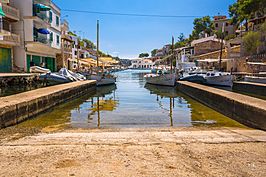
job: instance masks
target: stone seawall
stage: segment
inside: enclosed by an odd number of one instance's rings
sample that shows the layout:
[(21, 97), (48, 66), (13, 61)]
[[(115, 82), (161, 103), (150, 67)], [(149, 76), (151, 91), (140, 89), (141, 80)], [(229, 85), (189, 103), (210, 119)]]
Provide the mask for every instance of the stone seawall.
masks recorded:
[(63, 103), (71, 99), (76, 98), (88, 93), (96, 91), (96, 81), (83, 81), (81, 82), (76, 82), (58, 85), (39, 89), (31, 91), (5, 97), (0, 98), (0, 129), (9, 126), (14, 125), (28, 119), (41, 113), (61, 103)]
[(206, 86), (189, 82), (183, 81), (178, 81), (178, 89), (182, 92), (195, 99), (200, 102), (201, 102), (223, 114), (239, 122), (248, 126), (260, 129), (266, 130), (266, 100), (259, 99), (244, 95), (227, 91)]
[(266, 96), (266, 84), (257, 83), (243, 82), (234, 82), (233, 89), (233, 90), (243, 92), (254, 94), (262, 96)]

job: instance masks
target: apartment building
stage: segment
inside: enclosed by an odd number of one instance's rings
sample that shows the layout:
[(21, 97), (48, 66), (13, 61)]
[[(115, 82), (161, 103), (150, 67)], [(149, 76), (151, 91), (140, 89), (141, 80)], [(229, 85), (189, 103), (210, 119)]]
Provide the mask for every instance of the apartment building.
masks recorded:
[(155, 66), (154, 62), (151, 61), (153, 60), (141, 58), (139, 59), (132, 59), (131, 62), (132, 63), (130, 67), (130, 68), (137, 69), (150, 69)]
[(14, 25), (14, 31), (20, 35), (21, 39), (21, 45), (14, 48), (15, 65), (20, 68), (24, 71), (29, 71), (30, 66), (36, 65), (45, 67), (53, 71), (57, 71), (56, 60), (56, 56), (61, 53), (61, 34), (60, 17), (61, 13), (59, 8), (50, 0), (13, 0), (12, 5), (20, 10), (21, 18), (19, 22)]
[(11, 72), (13, 71), (14, 61), (14, 54), (13, 56), (14, 51), (14, 47), (20, 45), (20, 39), (19, 35), (15, 34), (12, 25), (18, 22), (20, 18), (20, 14), (18, 9), (14, 8), (9, 2), (10, 1), (5, 1), (6, 3), (3, 1), (0, 5), (0, 72)]

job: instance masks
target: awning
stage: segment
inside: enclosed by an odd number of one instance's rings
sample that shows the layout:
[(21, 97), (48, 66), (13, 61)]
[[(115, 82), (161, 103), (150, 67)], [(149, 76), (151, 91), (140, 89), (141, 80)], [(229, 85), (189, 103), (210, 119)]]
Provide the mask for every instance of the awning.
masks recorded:
[(0, 16), (5, 17), (6, 15), (3, 11), (2, 7), (0, 7)]
[(47, 29), (41, 28), (37, 30), (38, 33), (45, 34), (50, 34), (50, 33)]
[(33, 5), (41, 11), (50, 11), (51, 9), (51, 8), (42, 4), (35, 4)]

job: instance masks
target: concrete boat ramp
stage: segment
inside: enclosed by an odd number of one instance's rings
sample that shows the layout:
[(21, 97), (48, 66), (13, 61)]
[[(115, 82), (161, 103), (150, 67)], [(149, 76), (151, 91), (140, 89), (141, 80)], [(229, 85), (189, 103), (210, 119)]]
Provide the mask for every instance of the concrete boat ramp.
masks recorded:
[(228, 129), (224, 128), (216, 130), (185, 129), (181, 128), (179, 129), (147, 129), (139, 130), (129, 129), (115, 130), (67, 131), (48, 134), (41, 134), (20, 139), (12, 142), (2, 143), (0, 146), (0, 176), (91, 176), (95, 177), (106, 176), (155, 176), (198, 176), (266, 176), (266, 133), (258, 130), (236, 129)]

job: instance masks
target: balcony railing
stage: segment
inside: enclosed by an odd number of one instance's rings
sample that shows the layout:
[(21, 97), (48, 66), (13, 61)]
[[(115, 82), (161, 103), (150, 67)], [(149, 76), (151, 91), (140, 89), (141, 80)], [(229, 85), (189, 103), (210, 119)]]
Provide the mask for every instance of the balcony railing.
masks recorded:
[(45, 22), (49, 23), (49, 19), (45, 13), (35, 13), (34, 16), (36, 16), (43, 20)]
[(19, 10), (6, 4), (2, 3), (2, 8), (4, 12), (6, 15), (6, 17), (10, 18), (17, 21), (20, 19), (20, 15)]
[(39, 42), (45, 44), (49, 46), (51, 46), (51, 42), (47, 37), (37, 36), (39, 37), (35, 36), (34, 37), (34, 42)]

